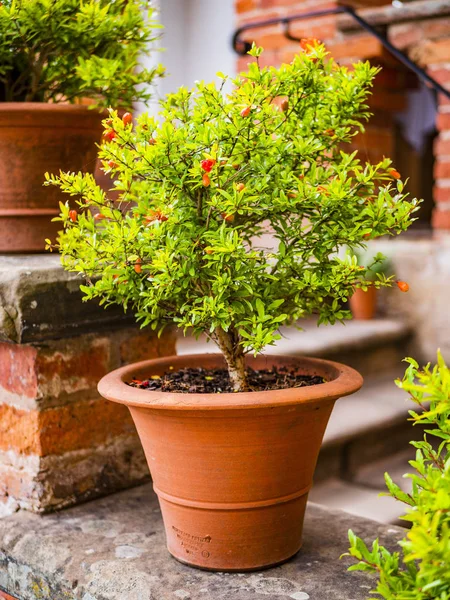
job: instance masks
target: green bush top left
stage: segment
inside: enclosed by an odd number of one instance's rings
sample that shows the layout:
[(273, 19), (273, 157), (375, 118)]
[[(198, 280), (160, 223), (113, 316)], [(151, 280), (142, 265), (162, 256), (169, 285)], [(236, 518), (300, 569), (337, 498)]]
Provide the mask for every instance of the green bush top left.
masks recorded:
[(151, 42), (157, 38), (161, 26), (153, 19), (153, 11), (148, 0), (3, 0), (0, 4), (0, 102), (75, 102), (81, 98), (92, 99), (92, 106), (101, 107), (130, 108), (133, 101), (139, 100), (146, 101), (150, 96), (148, 86), (155, 77), (163, 75), (164, 69), (158, 65), (151, 69), (138, 68), (139, 55), (148, 53)]

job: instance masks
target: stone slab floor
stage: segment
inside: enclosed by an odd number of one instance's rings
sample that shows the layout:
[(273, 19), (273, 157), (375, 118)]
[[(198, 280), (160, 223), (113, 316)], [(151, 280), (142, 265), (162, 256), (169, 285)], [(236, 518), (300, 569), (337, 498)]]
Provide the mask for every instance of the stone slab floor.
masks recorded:
[(348, 548), (346, 535), (349, 527), (368, 541), (377, 536), (392, 549), (401, 536), (403, 530), (311, 504), (308, 508), (304, 534), (304, 546), (298, 555), (285, 565), (258, 573), (236, 574), (207, 573), (182, 565), (169, 556), (166, 549), (162, 522), (157, 500), (149, 484), (54, 514), (42, 516), (25, 512), (0, 520), (0, 588), (22, 600), (172, 600), (366, 600), (371, 582), (363, 573), (347, 573), (348, 560), (338, 558)]

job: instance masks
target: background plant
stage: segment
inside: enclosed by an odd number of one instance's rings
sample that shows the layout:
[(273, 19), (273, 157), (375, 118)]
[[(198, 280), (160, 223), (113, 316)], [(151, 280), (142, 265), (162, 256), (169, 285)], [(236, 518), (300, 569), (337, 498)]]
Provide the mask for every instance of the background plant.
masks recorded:
[(0, 101), (19, 102), (51, 102), (72, 101), (82, 97), (93, 99), (98, 106), (130, 107), (134, 99), (149, 100), (149, 94), (144, 84), (149, 84), (155, 76), (162, 74), (161, 66), (151, 70), (137, 68), (139, 55), (147, 51), (159, 27), (152, 18), (152, 10), (146, 0), (3, 0), (0, 4)]
[[(414, 359), (406, 359), (410, 364), (402, 381), (398, 381), (397, 385), (409, 393), (412, 401), (420, 408), (420, 412), (409, 411), (415, 425), (426, 426), (424, 440), (410, 443), (416, 448), (416, 458), (410, 462), (415, 472), (404, 476), (412, 479), (412, 493), (406, 493), (385, 474), (389, 495), (406, 504), (407, 511), (403, 519), (410, 522), (411, 528), (400, 543), (401, 551), (392, 553), (375, 541), (370, 549), (353, 532), (349, 532), (350, 547), (349, 554), (359, 561), (348, 570), (360, 570), (376, 573), (378, 580), (373, 593), (387, 600), (450, 600), (450, 375), (450, 371), (439, 352), (438, 363), (432, 367), (428, 365), (420, 371)], [(439, 442), (431, 445), (427, 435)]]
[(356, 259), (356, 263), (360, 266), (364, 267), (364, 278), (368, 281), (375, 282), (378, 278), (378, 274), (383, 274), (387, 275), (391, 270), (391, 266), (388, 259), (382, 253), (375, 253), (370, 248), (364, 249), (357, 249), (353, 250), (352, 254)]
[[(181, 328), (191, 327), (196, 335), (205, 332), (218, 344), (227, 361), (231, 382), (237, 392), (247, 389), (243, 355), (248, 351), (258, 352), (278, 339), (278, 327), (317, 312), (321, 324), (351, 317), (341, 306), (357, 285), (389, 286), (392, 280), (381, 274), (374, 283), (365, 281), (365, 269), (357, 265), (355, 258), (337, 256), (340, 247), (359, 248), (369, 239), (407, 229), (419, 201), (408, 201), (398, 174), (387, 159), (376, 165), (361, 165), (355, 154), (342, 151), (368, 117), (365, 103), (376, 69), (359, 62), (351, 71), (328, 59), (325, 48), (313, 41), (290, 63), (277, 68), (259, 66), (259, 47), (250, 52), (257, 59), (249, 65), (248, 71), (233, 79), (234, 89), (227, 97), (221, 91), (227, 77), (219, 73), (222, 85), (199, 83), (194, 91), (182, 88), (161, 102), (161, 122), (143, 113), (136, 124), (121, 121), (115, 112), (105, 124), (107, 140), (100, 153), (105, 169), (116, 177), (115, 188), (121, 194), (118, 202), (110, 200), (90, 175), (63, 173), (58, 177), (47, 175), (48, 181), (76, 198), (60, 208), (65, 229), (58, 242), (65, 267), (92, 278), (90, 285), (83, 287), (86, 299), (100, 297), (104, 304), (118, 303), (133, 311), (142, 324), (158, 329), (173, 321)], [(273, 249), (264, 241), (266, 232), (272, 233)]]

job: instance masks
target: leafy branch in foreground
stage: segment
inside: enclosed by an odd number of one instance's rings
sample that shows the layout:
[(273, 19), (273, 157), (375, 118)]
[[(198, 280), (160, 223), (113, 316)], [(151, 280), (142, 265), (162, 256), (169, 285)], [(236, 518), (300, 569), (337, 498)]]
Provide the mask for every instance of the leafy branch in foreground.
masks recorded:
[[(415, 425), (422, 425), (426, 427), (423, 441), (410, 443), (416, 448), (416, 458), (410, 462), (415, 472), (404, 476), (412, 479), (412, 491), (407, 495), (386, 473), (385, 478), (390, 495), (406, 505), (406, 513), (403, 519), (411, 523), (411, 528), (400, 543), (401, 551), (392, 553), (375, 541), (370, 549), (353, 532), (349, 532), (350, 547), (349, 555), (359, 561), (348, 570), (361, 570), (376, 573), (378, 580), (374, 593), (387, 600), (450, 600), (450, 371), (438, 351), (438, 363), (432, 367), (428, 365), (421, 371), (414, 359), (406, 359), (410, 364), (402, 381), (398, 381), (397, 385), (409, 393), (412, 400), (420, 410), (409, 412)], [(427, 436), (437, 439), (437, 443), (431, 444)]]
[(376, 69), (359, 62), (352, 71), (330, 60), (323, 45), (313, 44), (282, 67), (259, 67), (260, 48), (250, 51), (256, 59), (243, 74), (232, 80), (234, 90), (226, 96), (221, 90), (228, 77), (219, 73), (222, 85), (199, 83), (194, 90), (181, 89), (161, 102), (160, 120), (143, 113), (135, 125), (121, 120), (114, 111), (105, 123), (107, 141), (99, 152), (105, 170), (113, 175), (119, 199), (113, 200), (97, 186), (91, 175), (64, 173), (46, 178), (75, 199), (61, 206), (61, 220), (65, 228), (57, 243), (66, 269), (86, 275), (92, 282), (83, 288), (86, 299), (100, 297), (105, 304), (118, 303), (133, 311), (140, 323), (159, 329), (170, 323), (210, 336), (223, 351), (235, 391), (247, 389), (244, 361), (245, 352), (257, 353), (278, 339), (277, 328), (317, 312), (321, 324), (351, 317), (342, 306), (355, 287), (391, 285), (392, 279), (380, 274), (373, 281), (366, 278), (366, 269), (349, 256), (340, 259), (339, 248), (362, 248), (367, 240), (387, 234), (394, 235), (408, 228), (419, 201), (407, 199), (401, 180), (387, 158), (377, 165), (361, 164), (354, 154), (343, 151), (368, 117), (366, 102)]

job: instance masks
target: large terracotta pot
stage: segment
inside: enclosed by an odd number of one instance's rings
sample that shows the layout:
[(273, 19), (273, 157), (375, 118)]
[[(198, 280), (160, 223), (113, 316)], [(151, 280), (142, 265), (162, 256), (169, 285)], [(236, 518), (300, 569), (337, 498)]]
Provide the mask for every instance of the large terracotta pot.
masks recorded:
[(128, 386), (126, 382), (136, 377), (140, 379), (185, 367), (224, 367), (223, 357), (217, 353), (156, 359), (130, 365), (111, 372), (100, 381), (98, 388), (104, 398), (127, 405), (133, 418), (144, 449), (160, 504), (166, 531), (168, 550), (179, 561), (208, 570), (243, 571), (269, 567), (285, 561), (297, 553), (301, 546), (304, 513), (323, 436), (335, 401), (358, 390), (362, 384), (362, 377), (351, 368), (332, 362), (309, 358), (269, 357), (248, 358), (248, 364), (256, 369), (287, 365), (305, 374), (322, 375), (327, 383), (308, 387), (248, 393), (192, 394), (153, 392)]
[(354, 290), (354, 292), (350, 298), (350, 306), (353, 317), (358, 320), (368, 320), (373, 319), (376, 311), (377, 289), (374, 287), (370, 287), (365, 291), (359, 288)]
[(66, 201), (67, 197), (54, 187), (43, 187), (45, 172), (58, 174), (60, 170), (94, 172), (97, 153), (96, 143), (100, 142), (102, 131), (101, 121), (104, 115), (83, 105), (36, 103), (0, 103), (0, 252), (44, 252), (45, 238), (54, 239), (62, 223), (52, 223), (51, 219), (59, 214), (59, 201)]

